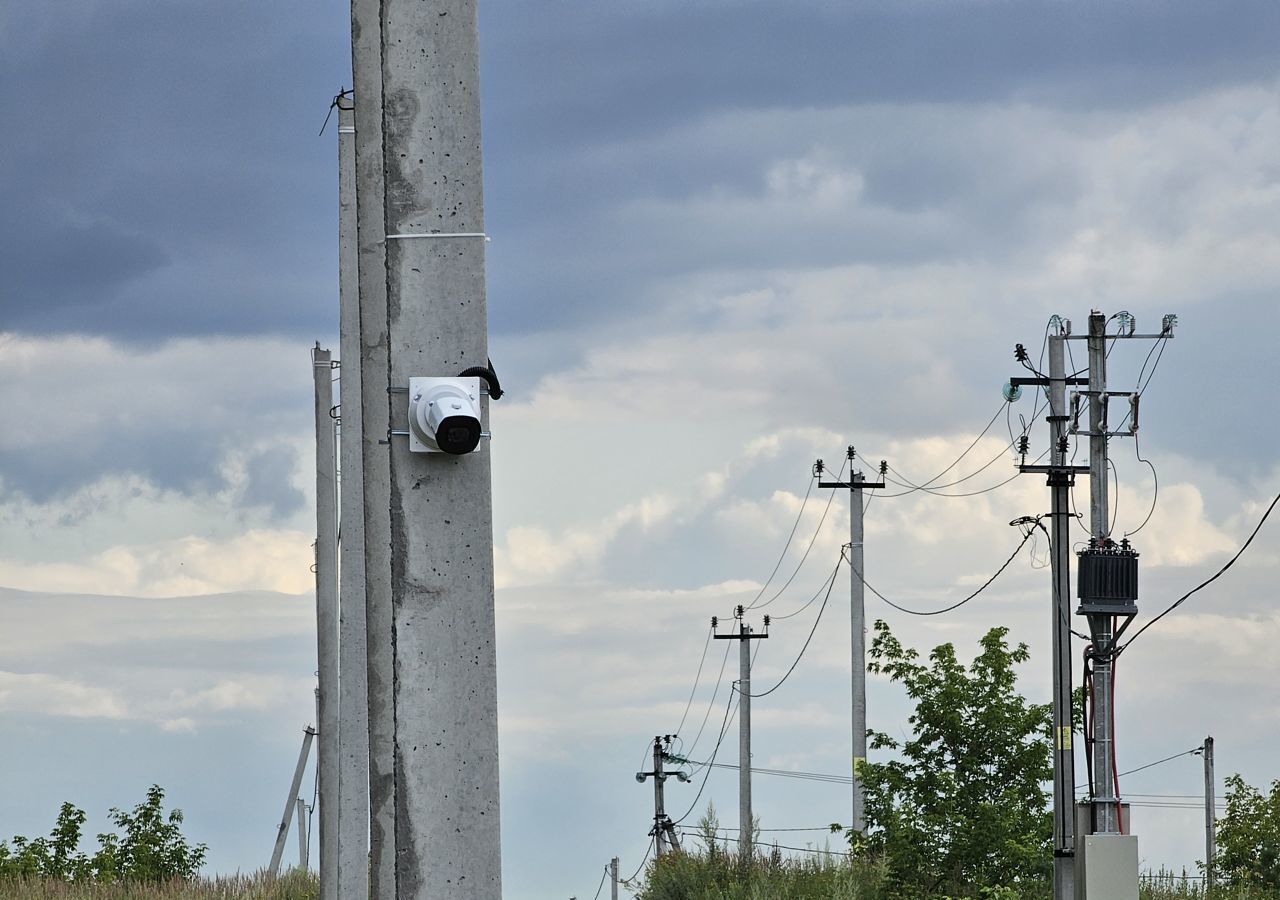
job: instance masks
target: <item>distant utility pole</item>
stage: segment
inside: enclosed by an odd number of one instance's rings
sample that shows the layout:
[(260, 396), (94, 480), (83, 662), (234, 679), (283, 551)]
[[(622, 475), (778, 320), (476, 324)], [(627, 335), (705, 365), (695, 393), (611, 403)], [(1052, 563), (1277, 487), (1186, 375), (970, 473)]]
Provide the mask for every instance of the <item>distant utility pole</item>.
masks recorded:
[(363, 472), (361, 442), (361, 378), (359, 276), (355, 158), (354, 104), (349, 91), (334, 99), (338, 110), (340, 346), (340, 458), (339, 508), (339, 715), (338, 850), (337, 897), (369, 897), (369, 747), (365, 597)]
[(1215, 778), (1214, 773), (1214, 737), (1208, 736), (1204, 739), (1202, 752), (1204, 769), (1205, 836), (1206, 849), (1205, 868), (1206, 884), (1211, 891), (1215, 883), (1216, 839)]
[(307, 822), (308, 807), (305, 800), (300, 797), (296, 799), (297, 811), (297, 824), (299, 851), (299, 868), (304, 872), (309, 869)]
[(410, 378), (453, 378), (488, 361), (487, 312), (484, 274), (485, 248), (476, 0), (427, 5), (413, 0), (353, 0), (352, 9), (359, 223), (367, 619), (369, 667), (372, 891), (376, 900), (485, 900), (501, 896), (491, 464), (487, 443), (462, 455), (411, 452), (408, 414)]
[[(647, 772), (636, 772), (636, 780), (641, 783), (650, 777), (654, 779), (654, 808), (653, 825), (649, 833), (653, 837), (656, 856), (660, 857), (669, 852), (680, 850), (678, 836), (673, 823), (665, 811), (664, 785), (670, 774), (665, 770), (664, 763), (673, 757), (668, 753), (673, 737), (672, 735), (656, 735), (653, 743), (652, 770)], [(615, 883), (614, 889), (616, 894), (617, 862), (616, 858), (612, 861)], [(677, 777), (683, 781), (687, 781), (689, 777), (682, 772), (676, 772)]]
[(272, 877), (278, 874), (286, 843), (289, 824), (295, 810), (295, 801), (299, 798), (303, 779), (311, 746), (316, 733), (315, 729), (309, 725), (304, 728), (304, 737), (279, 826), (268, 871)]
[(615, 856), (611, 860), (610, 865), (611, 887), (611, 900), (618, 900), (619, 894), (619, 858)]
[[(714, 634), (715, 639), (738, 640), (740, 647), (740, 678), (738, 684), (739, 700), (738, 709), (739, 727), (739, 852), (742, 859), (749, 859), (753, 853), (753, 822), (751, 788), (751, 641), (768, 638), (769, 615), (764, 617), (765, 632), (756, 633), (744, 620), (745, 608), (739, 605), (736, 609), (734, 618), (738, 626), (736, 631), (724, 635)], [(717, 625), (717, 619), (712, 618), (713, 631)]]
[[(860, 471), (854, 471), (855, 447), (851, 445), (846, 450), (851, 479), (847, 482), (819, 480), (819, 487), (833, 489), (848, 489), (850, 493), (850, 537), (851, 599), (850, 603), (852, 744), (852, 831), (861, 835), (865, 829), (865, 797), (858, 770), (867, 759), (866, 658), (865, 639), (866, 635), (864, 545), (864, 512), (863, 489), (884, 488), (883, 476), (887, 464), (881, 463), (881, 481), (867, 482)], [(814, 474), (820, 477), (825, 467), (822, 459), (815, 461)]]
[(315, 556), (319, 698), (319, 743), (317, 764), (319, 777), (319, 866), (322, 900), (337, 900), (339, 761), (339, 703), (337, 507), (335, 420), (333, 413), (333, 367), (330, 352), (317, 344), (312, 354), (315, 399), (317, 538)]

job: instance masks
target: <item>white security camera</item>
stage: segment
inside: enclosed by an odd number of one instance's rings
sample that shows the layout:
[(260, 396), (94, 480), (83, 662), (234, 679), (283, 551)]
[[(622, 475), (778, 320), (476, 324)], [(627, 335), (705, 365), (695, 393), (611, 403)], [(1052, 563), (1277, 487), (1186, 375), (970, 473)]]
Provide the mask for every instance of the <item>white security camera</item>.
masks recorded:
[(482, 436), (480, 397), (480, 379), (476, 377), (411, 377), (409, 387), (409, 446), (411, 451), (428, 453), (441, 452), (456, 455), (468, 454), (475, 451)]

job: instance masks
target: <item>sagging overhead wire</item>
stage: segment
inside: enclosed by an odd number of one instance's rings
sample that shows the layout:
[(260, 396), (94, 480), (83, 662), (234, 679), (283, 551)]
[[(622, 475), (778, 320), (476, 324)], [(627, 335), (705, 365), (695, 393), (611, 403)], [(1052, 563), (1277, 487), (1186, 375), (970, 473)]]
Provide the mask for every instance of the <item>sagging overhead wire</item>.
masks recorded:
[(907, 614), (919, 616), (930, 616), (939, 615), (956, 609), (972, 600), (980, 594), (989, 586), (1007, 569), (1030, 538), (1032, 532), (1027, 530), (1009, 558), (975, 591), (961, 600), (943, 608), (935, 610), (914, 610), (900, 605), (888, 599), (865, 580), (861, 572), (849, 561), (855, 575), (869, 591), (892, 608)]
[(723, 683), (723, 677), (732, 645), (727, 643), (721, 666), (717, 678), (715, 688), (709, 701), (697, 734), (685, 754), (692, 753), (698, 744), (705, 730), (711, 712), (714, 708), (718, 692)]
[(819, 624), (833, 588), (839, 568), (839, 562), (826, 585), (826, 593), (811, 630), (796, 658), (787, 671), (775, 685), (764, 692), (747, 694), (753, 699), (767, 696), (782, 686), (793, 672), (807, 650)]
[(836, 568), (828, 578), (822, 582), (817, 591), (806, 602), (793, 612), (785, 614), (772, 616), (773, 621), (777, 621), (793, 617), (800, 614), (822, 596), (824, 591), (828, 589), (828, 585), (834, 580), (840, 564), (844, 559), (842, 550), (840, 559), (837, 563)]
[(709, 627), (695, 678), (695, 681), (690, 693), (686, 706), (676, 730), (673, 733), (678, 736), (685, 722), (698, 687), (712, 637), (712, 632)]
[[(832, 491), (824, 508), (823, 512), (806, 548), (795, 569), (784, 584), (767, 601), (760, 603), (758, 594), (756, 600), (745, 606), (746, 609), (762, 609), (768, 606), (780, 597), (791, 584), (802, 569), (820, 534), (837, 492)], [(847, 457), (842, 463), (836, 477), (837, 482), (843, 475), (851, 462)]]
[(772, 582), (784, 560), (801, 521), (815, 483), (818, 479), (816, 473), (812, 473), (801, 505), (780, 555), (776, 563), (766, 581), (761, 587), (755, 598), (746, 607), (753, 608)]
[(1142, 627), (1114, 650), (1112, 655), (1118, 657), (1141, 635), (1192, 596), (1215, 581), (1234, 565), (1252, 543), (1280, 500), (1280, 494), (1276, 495), (1247, 539), (1232, 557), (1213, 575), (1184, 594)]

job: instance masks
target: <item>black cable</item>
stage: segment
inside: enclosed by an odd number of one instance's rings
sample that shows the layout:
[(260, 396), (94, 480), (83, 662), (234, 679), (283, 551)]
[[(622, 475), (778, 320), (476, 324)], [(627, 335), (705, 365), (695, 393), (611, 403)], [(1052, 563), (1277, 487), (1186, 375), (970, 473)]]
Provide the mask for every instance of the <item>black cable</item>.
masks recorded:
[(1179, 606), (1190, 597), (1216, 580), (1230, 568), (1251, 544), (1276, 506), (1280, 501), (1279, 493), (1270, 504), (1255, 528), (1241, 547), (1214, 575), (1183, 595), (1153, 619), (1144, 625), (1122, 645), (1113, 651), (1115, 656), (1120, 655), (1140, 636), (1149, 628)]
[(727, 643), (725, 652), (717, 679), (716, 686), (710, 699), (702, 722), (693, 742), (689, 747), (687, 753), (691, 754), (696, 747), (705, 729), (710, 714), (714, 707), (715, 700), (718, 695), (718, 691), (723, 682), (723, 677), (724, 671), (727, 665), (727, 661), (732, 645)]
[[(793, 778), (830, 783), (852, 784), (853, 780), (852, 776), (843, 776), (824, 773), (817, 773), (795, 770), (784, 770), (763, 768), (752, 766), (752, 774)], [(709, 766), (716, 768), (738, 770), (739, 766), (735, 764), (704, 762), (690, 763), (696, 766)]]
[(598, 900), (600, 894), (605, 880), (608, 876), (611, 868), (606, 864), (599, 884), (596, 892), (592, 900)]
[(807, 489), (800, 508), (779, 558), (768, 578), (762, 586), (756, 596), (746, 607), (751, 609), (764, 593), (776, 575), (785, 557), (800, 523), (817, 477), (811, 476)]
[[(747, 605), (746, 609), (763, 609), (779, 598), (784, 591), (788, 588), (803, 567), (819, 536), (836, 494), (834, 489), (831, 493), (812, 537), (795, 569), (787, 580), (770, 599), (762, 603), (757, 603), (758, 599), (751, 604)], [(837, 474), (836, 480), (839, 481), (851, 460), (846, 459)]]
[(1114, 481), (1115, 489), (1111, 496), (1112, 502), (1111, 517), (1111, 521), (1108, 528), (1108, 534), (1113, 534), (1115, 529), (1118, 516), (1118, 505), (1119, 485), (1118, 470), (1109, 456), (1106, 461)]
[(638, 876), (643, 869), (654, 847), (656, 836), (651, 840), (648, 848), (644, 856), (640, 865), (630, 877), (624, 879), (620, 879), (620, 883), (628, 885)]
[(678, 737), (680, 730), (682, 729), (700, 682), (701, 675), (712, 637), (712, 632), (709, 627), (707, 636), (695, 679), (694, 685), (692, 689), (685, 709), (678, 726), (674, 734)]
[(777, 690), (785, 682), (795, 669), (808, 647), (825, 610), (834, 585), (839, 565), (833, 573), (824, 598), (810, 633), (796, 658), (779, 682), (768, 690), (758, 694), (747, 694), (752, 698), (765, 697)]
[[(1173, 755), (1119, 774), (1117, 777), (1123, 777), (1182, 757), (1187, 755), (1198, 754), (1203, 751), (1203, 747), (1199, 746)], [(1132, 795), (1135, 796), (1154, 796), (1152, 795)]]
[(840, 562), (843, 562), (843, 550), (840, 559), (836, 566), (836, 570), (825, 580), (822, 583), (812, 597), (792, 613), (781, 615), (773, 615), (772, 620), (777, 621), (793, 617), (801, 613), (806, 609), (821, 596), (828, 583), (834, 579), (839, 568)]
[(965, 450), (949, 465), (935, 476), (919, 485), (911, 486), (923, 488), (930, 486), (954, 468), (977, 444), (989, 431), (999, 417), (1001, 412), (1010, 405), (1011, 401), (1002, 400), (1002, 404), (984, 428)]
[(885, 603), (898, 611), (917, 616), (930, 616), (937, 615), (951, 611), (963, 605), (976, 597), (999, 577), (1012, 562), (1030, 538), (1031, 531), (1027, 531), (1013, 552), (994, 574), (975, 591), (963, 599), (949, 606), (934, 611), (921, 611), (908, 609), (889, 600), (868, 583), (851, 563), (851, 567), (864, 586)]
[(1135, 530), (1125, 533), (1125, 537), (1127, 538), (1141, 531), (1147, 524), (1150, 520), (1155, 510), (1158, 498), (1158, 475), (1155, 467), (1150, 460), (1143, 458), (1140, 453), (1137, 434), (1135, 431), (1134, 438), (1134, 445), (1136, 458), (1141, 462), (1146, 464), (1152, 471), (1154, 487), (1153, 490), (1153, 497), (1150, 509), (1143, 521)]
[(673, 823), (677, 825), (682, 822), (692, 813), (704, 791), (718, 751), (728, 730), (729, 714), (731, 709), (735, 708), (733, 701), (733, 690), (730, 694), (730, 703), (726, 705), (726, 709), (720, 733), (710, 758), (706, 764), (706, 773), (696, 795), (689, 809)]

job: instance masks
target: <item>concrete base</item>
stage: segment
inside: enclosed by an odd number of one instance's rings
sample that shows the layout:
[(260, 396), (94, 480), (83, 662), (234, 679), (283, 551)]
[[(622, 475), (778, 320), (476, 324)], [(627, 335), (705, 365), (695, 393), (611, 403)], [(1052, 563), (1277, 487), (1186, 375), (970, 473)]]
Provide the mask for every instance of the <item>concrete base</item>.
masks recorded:
[(1138, 842), (1135, 835), (1086, 835), (1078, 839), (1076, 850), (1076, 900), (1138, 900)]

